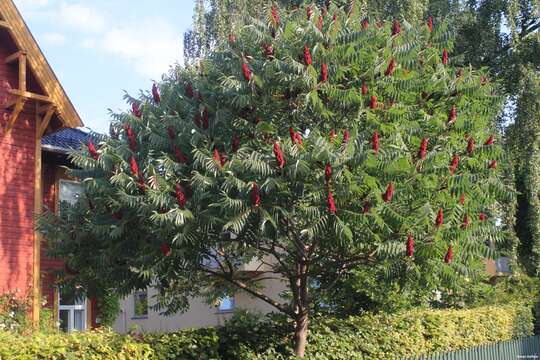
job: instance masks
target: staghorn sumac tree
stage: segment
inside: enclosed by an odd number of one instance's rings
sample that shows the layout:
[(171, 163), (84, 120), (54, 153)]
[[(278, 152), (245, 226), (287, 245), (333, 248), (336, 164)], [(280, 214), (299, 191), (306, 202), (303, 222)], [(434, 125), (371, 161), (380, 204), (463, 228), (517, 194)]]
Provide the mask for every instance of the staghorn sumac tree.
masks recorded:
[[(114, 288), (121, 294), (149, 285), (159, 288), (158, 306), (170, 312), (186, 310), (189, 296), (203, 296), (211, 300), (235, 291), (245, 291), (295, 320), (295, 352), (302, 357), (306, 351), (309, 318), (315, 303), (354, 268), (385, 264), (389, 271), (430, 283), (449, 284), (461, 278), (474, 276), (479, 260), (493, 255), (492, 245), (505, 237), (496, 224), (497, 202), (513, 196), (500, 180), (497, 163), (503, 156), (496, 139), (489, 142), (500, 103), (485, 71), (452, 67), (452, 41), (446, 22), (419, 23), (379, 22), (332, 5), (329, 9), (285, 8), (272, 4), (265, 8), (266, 22), (252, 19), (217, 46), (196, 68), (176, 68), (151, 90), (136, 98), (127, 97), (132, 111), (114, 115), (109, 138), (70, 156), (78, 169), (71, 174), (84, 181), (87, 196), (59, 216), (47, 213), (39, 222), (54, 255), (66, 259), (71, 272), (65, 281), (81, 283), (85, 289)], [(274, 298), (261, 290), (258, 284), (269, 276), (285, 281), (290, 291)], [(256, 277), (243, 271), (243, 264), (254, 260), (264, 264)]]

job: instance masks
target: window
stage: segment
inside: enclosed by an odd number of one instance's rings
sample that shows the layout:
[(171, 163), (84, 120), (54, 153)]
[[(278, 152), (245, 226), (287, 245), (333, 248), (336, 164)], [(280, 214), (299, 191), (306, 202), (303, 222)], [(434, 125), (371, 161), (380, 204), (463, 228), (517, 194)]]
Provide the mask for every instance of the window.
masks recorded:
[(60, 289), (59, 292), (59, 312), (58, 317), (60, 330), (67, 332), (80, 331), (86, 330), (86, 298), (79, 299), (72, 294), (70, 294)]
[(224, 297), (218, 306), (218, 311), (221, 312), (229, 312), (234, 311), (235, 305), (234, 298), (232, 297)]
[(148, 316), (148, 296), (147, 291), (141, 291), (134, 293), (134, 317), (137, 318), (144, 318)]
[(80, 182), (73, 181), (67, 180), (59, 180), (59, 199), (60, 203), (62, 202), (66, 202), (72, 205), (76, 203), (83, 192), (84, 191), (83, 186)]

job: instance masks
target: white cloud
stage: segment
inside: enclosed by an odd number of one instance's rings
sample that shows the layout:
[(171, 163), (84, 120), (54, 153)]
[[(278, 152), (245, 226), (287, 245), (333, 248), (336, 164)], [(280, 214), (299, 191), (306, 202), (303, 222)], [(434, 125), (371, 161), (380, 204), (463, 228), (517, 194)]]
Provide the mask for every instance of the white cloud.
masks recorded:
[(172, 26), (162, 19), (155, 19), (139, 21), (137, 24), (132, 24), (121, 27), (113, 28), (105, 32), (101, 45), (104, 50), (125, 60), (132, 66), (142, 75), (155, 79), (159, 79), (161, 75), (169, 69), (169, 66), (180, 60), (181, 56), (181, 40), (180, 35)]
[(49, 44), (54, 45), (60, 45), (64, 43), (66, 39), (64, 35), (60, 33), (50, 32), (52, 33), (45, 33), (43, 36), (44, 41)]
[(92, 49), (96, 47), (97, 46), (97, 42), (96, 38), (92, 37), (90, 37), (82, 40), (81, 45), (84, 48), (88, 49)]
[(16, 2), (17, 6), (25, 7), (42, 7), (48, 5), (49, 0), (15, 0), (15, 4)]
[(71, 4), (63, 3), (60, 6), (57, 20), (68, 26), (84, 32), (102, 32), (106, 27), (106, 18), (101, 12), (96, 9), (81, 3), (75, 3)]

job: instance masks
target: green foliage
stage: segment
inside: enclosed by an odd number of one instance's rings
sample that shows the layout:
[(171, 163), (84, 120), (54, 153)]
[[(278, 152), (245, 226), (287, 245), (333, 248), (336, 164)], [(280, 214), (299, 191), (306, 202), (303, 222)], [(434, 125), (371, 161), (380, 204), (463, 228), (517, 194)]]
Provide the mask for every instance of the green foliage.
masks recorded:
[(119, 296), (112, 291), (105, 291), (97, 297), (97, 306), (99, 309), (99, 313), (101, 321), (100, 325), (105, 327), (112, 326), (118, 315), (121, 309)]
[[(416, 355), (454, 350), (531, 335), (532, 323), (530, 306), (519, 303), (508, 303), (504, 305), (482, 307), (465, 310), (416, 310), (392, 314), (367, 315), (342, 319), (317, 317), (312, 320), (311, 341), (307, 349), (306, 359), (374, 359), (393, 358), (406, 355)], [(245, 313), (235, 315), (224, 327), (192, 330), (185, 330), (164, 334), (146, 334), (135, 337), (120, 335), (105, 331), (66, 334), (62, 333), (45, 335), (37, 334), (26, 336), (0, 331), (0, 358), (13, 360), (62, 359), (160, 360), (171, 359), (183, 360), (284, 359), (294, 359), (293, 351), (290, 345), (290, 331), (293, 324), (285, 318), (259, 319)]]
[(119, 335), (108, 331), (97, 331), (67, 334), (63, 333), (48, 334), (36, 333), (25, 336), (15, 334), (8, 332), (0, 331), (0, 358), (14, 360), (32, 360), (39, 359), (50, 360), (54, 359), (77, 360), (95, 360), (99, 359), (118, 360), (149, 360), (155, 358), (155, 354), (149, 345), (138, 342), (128, 336)]
[[(63, 280), (91, 295), (106, 287), (121, 295), (151, 285), (159, 288), (158, 308), (170, 313), (187, 309), (189, 296), (202, 296), (211, 303), (225, 294), (242, 289), (298, 321), (308, 316), (338, 279), (356, 269), (381, 264), (389, 278), (403, 277), (431, 285), (453, 286), (463, 278), (477, 275), (479, 258), (494, 257), (493, 245), (503, 242), (507, 235), (496, 224), (500, 203), (512, 198), (512, 191), (504, 183), (493, 161), (505, 161), (500, 145), (482, 145), (493, 131), (500, 103), (492, 84), (484, 82), (485, 71), (468, 68), (458, 69), (441, 63), (442, 49), (453, 50), (452, 34), (446, 21), (437, 24), (431, 33), (425, 23), (403, 23), (401, 33), (391, 36), (391, 22), (361, 30), (361, 18), (334, 4), (327, 15), (317, 8), (308, 22), (305, 12), (279, 7), (280, 23), (274, 22), (267, 7), (267, 22), (252, 18), (236, 30), (236, 41), (218, 43), (196, 70), (176, 68), (159, 84), (160, 102), (145, 92), (137, 99), (125, 96), (135, 111), (113, 115), (114, 136), (100, 141), (97, 161), (85, 148), (70, 155), (77, 169), (70, 174), (84, 181), (86, 194), (76, 205), (42, 217), (39, 227), (49, 242), (50, 254), (64, 259), (75, 274)], [(288, 293), (270, 298), (260, 292), (263, 278), (282, 278), (290, 287)], [(259, 277), (248, 276), (242, 266), (252, 260), (264, 264)], [(415, 237), (414, 257), (405, 255), (408, 234)], [(430, 140), (425, 157), (416, 155), (423, 138)], [(466, 152), (470, 137), (478, 144), (473, 152)], [(272, 46), (272, 54), (260, 52), (262, 43)], [(454, 173), (449, 167), (456, 155), (460, 157)], [(276, 161), (277, 144), (281, 148), (282, 166)], [(436, 226), (435, 216), (443, 212), (445, 221)], [(369, 91), (364, 96), (360, 90), (365, 80)], [(319, 15), (323, 17), (322, 30), (315, 25)], [(312, 62), (306, 60), (304, 47), (308, 47)], [(469, 226), (462, 226), (464, 216), (470, 217)], [(239, 140), (239, 148), (232, 151), (234, 139)], [(325, 175), (326, 164), (331, 167), (331, 175)], [(479, 220), (480, 214), (487, 213), (487, 221)], [(393, 197), (385, 198), (392, 188)]]
[(180, 359), (183, 360), (209, 360), (222, 359), (219, 352), (220, 340), (218, 330), (213, 328), (208, 329), (184, 330), (172, 333), (152, 334), (143, 334), (141, 340), (150, 345), (154, 351), (156, 360)]

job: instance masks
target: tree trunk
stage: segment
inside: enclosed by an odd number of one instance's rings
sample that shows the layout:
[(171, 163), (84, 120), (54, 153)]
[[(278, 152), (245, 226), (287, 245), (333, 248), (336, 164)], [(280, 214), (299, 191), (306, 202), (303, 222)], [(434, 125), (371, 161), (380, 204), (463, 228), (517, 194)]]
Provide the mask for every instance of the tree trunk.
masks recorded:
[(296, 319), (295, 334), (295, 353), (298, 357), (303, 358), (305, 354), (306, 344), (307, 346), (308, 326), (308, 315), (307, 310), (299, 315)]

